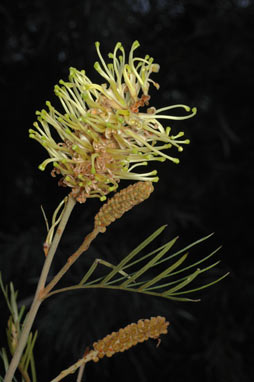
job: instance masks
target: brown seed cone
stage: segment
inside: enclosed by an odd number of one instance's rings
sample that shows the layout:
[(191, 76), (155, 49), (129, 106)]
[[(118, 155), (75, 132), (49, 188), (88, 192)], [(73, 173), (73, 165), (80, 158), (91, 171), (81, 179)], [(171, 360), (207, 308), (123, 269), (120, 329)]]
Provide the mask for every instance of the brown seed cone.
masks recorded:
[(167, 334), (167, 328), (169, 324), (165, 319), (165, 317), (158, 316), (156, 317), (152, 317), (149, 319), (140, 320), (136, 323), (132, 323), (121, 329), (117, 332), (113, 332), (113, 333), (94, 343), (93, 346), (94, 350), (98, 352), (97, 356), (94, 360), (95, 362), (104, 357), (105, 356), (110, 357), (118, 352), (122, 352), (130, 348), (140, 342), (141, 343), (150, 338), (157, 339), (162, 334)]
[(101, 232), (105, 232), (107, 226), (119, 218), (126, 212), (136, 205), (142, 202), (149, 197), (152, 191), (154, 190), (152, 182), (144, 182), (140, 181), (132, 185), (131, 185), (117, 193), (103, 205), (95, 217), (95, 227), (100, 229)]

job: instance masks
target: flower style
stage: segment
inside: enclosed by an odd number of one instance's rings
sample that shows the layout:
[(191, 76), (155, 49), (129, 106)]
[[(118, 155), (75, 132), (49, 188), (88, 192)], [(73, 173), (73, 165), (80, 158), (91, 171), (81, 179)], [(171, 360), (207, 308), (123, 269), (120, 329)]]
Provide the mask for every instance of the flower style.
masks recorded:
[[(121, 179), (158, 182), (157, 170), (141, 173), (137, 173), (133, 170), (140, 166), (145, 166), (150, 161), (164, 161), (168, 159), (176, 163), (180, 162), (178, 158), (167, 155), (163, 151), (173, 146), (182, 151), (182, 144), (190, 143), (188, 139), (183, 139), (183, 131), (175, 135), (170, 135), (171, 128), (162, 126), (158, 119), (180, 120), (190, 118), (196, 114), (196, 109), (181, 104), (156, 109), (148, 106), (150, 98), (148, 92), (151, 83), (158, 89), (159, 85), (150, 79), (150, 75), (159, 71), (159, 65), (154, 63), (152, 58), (147, 55), (143, 58), (134, 57), (134, 52), (139, 45), (137, 40), (132, 45), (127, 62), (125, 55), (125, 51), (120, 42), (116, 44), (113, 53), (108, 53), (112, 63), (106, 64), (100, 52), (100, 43), (95, 43), (100, 62), (95, 62), (94, 69), (108, 82), (101, 85), (92, 83), (84, 71), (70, 67), (69, 82), (59, 81), (60, 85), (55, 85), (55, 93), (62, 103), (64, 114), (58, 111), (47, 101), (48, 110), (36, 111), (38, 121), (33, 123), (36, 130), (30, 128), (29, 135), (45, 147), (50, 157), (40, 164), (39, 169), (44, 170), (47, 164), (53, 163), (52, 177), (61, 174), (60, 185), (71, 187), (71, 195), (81, 203), (85, 202), (87, 198), (97, 197), (104, 201), (108, 193), (116, 190)], [(176, 108), (182, 108), (190, 114), (183, 116), (164, 115), (160, 113)], [(61, 138), (61, 142), (56, 142), (51, 133), (52, 126)]]

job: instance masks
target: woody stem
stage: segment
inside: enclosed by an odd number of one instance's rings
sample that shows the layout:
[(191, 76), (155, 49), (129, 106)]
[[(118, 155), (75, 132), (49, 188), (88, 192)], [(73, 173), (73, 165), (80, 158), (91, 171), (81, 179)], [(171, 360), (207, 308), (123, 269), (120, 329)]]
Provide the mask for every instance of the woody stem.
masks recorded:
[(27, 314), (22, 331), (20, 335), (19, 341), (14, 354), (7, 371), (5, 377), (4, 382), (11, 382), (13, 378), (15, 372), (19, 364), (22, 355), (26, 345), (29, 334), (39, 308), (43, 300), (41, 299), (40, 295), (45, 286), (46, 281), (50, 268), (53, 259), (62, 235), (71, 213), (74, 207), (76, 202), (69, 194), (68, 199), (60, 222), (56, 232), (52, 243), (47, 256), (44, 263), (34, 298), (33, 302), (29, 311)]

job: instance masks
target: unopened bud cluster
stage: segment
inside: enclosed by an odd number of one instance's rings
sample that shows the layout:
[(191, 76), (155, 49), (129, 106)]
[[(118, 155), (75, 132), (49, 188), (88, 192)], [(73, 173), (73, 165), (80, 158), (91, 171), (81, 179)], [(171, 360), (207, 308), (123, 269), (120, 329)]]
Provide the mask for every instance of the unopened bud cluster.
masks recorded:
[(117, 219), (118, 219), (126, 212), (149, 197), (152, 191), (154, 190), (152, 182), (140, 182), (142, 181), (136, 183), (125, 188), (116, 194), (103, 205), (95, 217), (95, 227), (100, 229), (101, 232), (105, 232), (107, 226), (108, 226)]
[(111, 333), (113, 334), (108, 335), (101, 340), (93, 344), (94, 350), (98, 352), (96, 357), (94, 359), (95, 362), (104, 357), (105, 356), (110, 357), (119, 352), (123, 352), (128, 349), (151, 338), (158, 339), (161, 334), (167, 334), (167, 328), (169, 324), (165, 319), (165, 317), (158, 316), (156, 317), (152, 317), (149, 319), (142, 319), (135, 323), (130, 324), (116, 332)]

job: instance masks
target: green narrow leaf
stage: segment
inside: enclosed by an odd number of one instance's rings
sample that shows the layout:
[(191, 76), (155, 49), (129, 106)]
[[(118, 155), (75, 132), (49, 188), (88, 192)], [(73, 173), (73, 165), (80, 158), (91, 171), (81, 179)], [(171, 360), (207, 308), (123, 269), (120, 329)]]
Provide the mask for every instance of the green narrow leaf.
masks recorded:
[[(150, 291), (158, 289), (164, 288), (171, 285), (174, 285), (186, 279), (188, 277), (186, 276), (176, 280), (163, 284), (159, 284), (150, 288), (150, 287), (145, 290)], [(163, 277), (165, 278), (168, 276)], [(170, 275), (171, 277), (171, 274)]]
[(7, 370), (9, 365), (7, 353), (5, 348), (2, 348), (1, 351), (1, 358), (2, 358), (5, 370), (6, 373)]
[(14, 287), (12, 281), (10, 284), (10, 299), (12, 310), (12, 314), (14, 322), (16, 324), (18, 323), (18, 315), (19, 317), (18, 311), (16, 299), (17, 299), (17, 292), (15, 292)]
[(193, 299), (182, 297), (172, 297), (172, 295), (168, 296), (161, 296), (163, 295), (159, 296), (162, 297), (166, 298), (170, 300), (182, 302), (199, 302), (202, 300), (198, 299)]
[(202, 286), (198, 287), (197, 288), (185, 291), (174, 293), (173, 296), (175, 296), (179, 294), (186, 294), (191, 293), (204, 289), (217, 283), (226, 277), (231, 273), (229, 272), (226, 273), (226, 274), (217, 279), (212, 282), (206, 284)]
[(221, 260), (218, 260), (218, 261), (208, 266), (207, 267), (200, 270), (200, 273), (203, 273), (213, 268), (221, 262)]
[(105, 284), (115, 276), (121, 270), (122, 270), (124, 265), (126, 264), (133, 258), (144, 248), (158, 236), (166, 227), (166, 224), (158, 229), (146, 239), (128, 255), (116, 266), (114, 270), (113, 270), (103, 279), (101, 284), (103, 285)]
[(29, 344), (27, 344), (27, 349), (28, 349), (26, 361), (24, 366), (24, 370), (27, 371), (30, 363), (33, 352), (34, 345), (38, 335), (38, 331), (37, 330), (34, 334), (30, 333), (31, 335), (31, 339)]
[(157, 255), (144, 265), (141, 269), (136, 272), (127, 280), (123, 282), (120, 286), (124, 288), (129, 284), (134, 281), (138, 278), (149, 269), (154, 266), (154, 265), (157, 261), (158, 260), (165, 255), (168, 251), (174, 244), (176, 242), (177, 238), (176, 238), (172, 240), (171, 240), (165, 248), (161, 251)]
[[(86, 275), (83, 278), (79, 284), (80, 285), (82, 285), (87, 281), (90, 276), (94, 271), (97, 265), (100, 264), (101, 264), (109, 268), (115, 269), (116, 267), (116, 266), (104, 260), (100, 259), (96, 259), (91, 267), (88, 271)], [(122, 277), (125, 279), (129, 277), (129, 275), (125, 272), (122, 270), (119, 271), (119, 273), (124, 276)], [(104, 279), (103, 278), (103, 277), (99, 278), (101, 279), (93, 280), (93, 282)], [(85, 284), (88, 285), (89, 285), (89, 283)], [(95, 265), (93, 264), (96, 263)], [(92, 273), (88, 273), (91, 272), (92, 272)], [(91, 269), (92, 268), (94, 269)], [(90, 284), (91, 286), (91, 283)]]
[(23, 355), (19, 364), (24, 371), (26, 372), (27, 370), (28, 365), (27, 364), (27, 360), (29, 352), (29, 349), (31, 345), (32, 338), (32, 334), (30, 331), (28, 338), (25, 350)]
[[(115, 269), (116, 267), (116, 265), (113, 265), (113, 264), (101, 259), (97, 259), (98, 263), (103, 265), (109, 268)], [(119, 271), (119, 272), (122, 276), (126, 278), (126, 277), (129, 278), (129, 275), (125, 272), (122, 270)]]
[(173, 276), (177, 274), (181, 273), (194, 267), (198, 265), (199, 265), (207, 260), (211, 257), (221, 249), (221, 246), (220, 246), (207, 256), (196, 262), (184, 268), (182, 268), (178, 271), (175, 272), (170, 275)]
[[(166, 243), (160, 247), (152, 251), (145, 255), (130, 263), (129, 263), (125, 266), (122, 268), (125, 269), (131, 267), (136, 264), (143, 261), (144, 260), (149, 257), (150, 257), (155, 254), (162, 250), (167, 246), (169, 242)], [(178, 236), (177, 238), (179, 238)]]
[[(173, 285), (183, 281), (186, 280), (188, 276), (185, 276), (180, 279), (176, 280), (173, 281), (168, 283), (162, 284), (157, 285), (151, 288), (148, 288), (149, 292), (151, 290), (155, 290), (160, 288), (164, 288), (170, 285)], [(201, 269), (200, 270), (200, 274), (205, 272), (206, 271), (207, 271), (214, 267), (220, 263), (220, 260), (205, 268)], [(174, 273), (170, 273), (170, 275), (166, 275), (160, 279), (170, 276), (175, 275), (175, 271)]]
[(215, 234), (213, 233), (210, 234), (194, 242), (180, 250), (173, 254), (168, 257), (165, 258), (161, 260), (156, 264), (160, 264), (176, 256), (181, 254), (182, 253), (187, 251), (194, 246), (206, 240)]
[(1, 289), (6, 301), (9, 311), (12, 312), (11, 309), (11, 305), (9, 301), (8, 290), (8, 286), (4, 287), (4, 285), (2, 279), (2, 275), (0, 271), (0, 285)]
[(19, 316), (18, 317), (18, 321), (21, 322), (21, 320), (25, 311), (25, 307), (23, 304), (20, 309)]
[(95, 260), (85, 275), (80, 282), (79, 285), (82, 285), (88, 280), (95, 270), (98, 264), (99, 263)]
[(82, 285), (88, 286), (95, 285), (93, 284), (100, 283), (102, 281), (105, 276), (101, 276), (103, 277), (100, 277), (91, 281), (87, 282), (84, 284)]
[[(182, 278), (165, 284), (161, 284), (152, 288), (149, 288), (149, 290), (157, 289), (161, 287), (162, 288), (171, 285), (175, 284), (184, 280), (189, 276), (185, 276)], [(192, 268), (192, 264), (191, 266), (183, 268), (180, 270), (179, 271), (168, 274), (165, 274), (165, 275), (161, 277), (161, 280), (170, 276), (170, 277), (180, 273), (184, 270), (188, 270), (188, 269)], [(214, 267), (220, 263), (220, 260), (207, 267), (206, 268), (200, 269), (200, 273), (202, 273), (209, 270)], [(202, 261), (196, 263), (195, 264), (199, 263), (199, 265)], [(209, 256), (210, 258), (210, 255)]]
[[(126, 277), (124, 276), (122, 276), (117, 279), (112, 280), (107, 283), (107, 285), (110, 285), (118, 283), (120, 281), (126, 280)], [(128, 277), (131, 277), (134, 273), (134, 272), (130, 274), (128, 274)], [(139, 283), (135, 283), (135, 285), (136, 287)], [(140, 282), (141, 283), (144, 283), (142, 282), (144, 281)]]
[(31, 367), (32, 378), (32, 382), (36, 382), (37, 380), (36, 370), (34, 356), (32, 353), (30, 365)]
[(181, 289), (185, 286), (187, 285), (195, 279), (200, 273), (200, 269), (197, 269), (196, 271), (191, 274), (192, 275), (187, 276), (186, 280), (183, 281), (174, 287), (162, 293), (164, 294), (161, 295), (167, 294), (165, 295), (170, 295), (174, 293), (176, 291)]
[(151, 280), (147, 282), (139, 288), (138, 289), (138, 290), (142, 290), (146, 289), (160, 280), (165, 277), (168, 277), (171, 272), (182, 264), (187, 257), (188, 256), (188, 252), (187, 254), (183, 255), (179, 260), (170, 266), (165, 270)]

